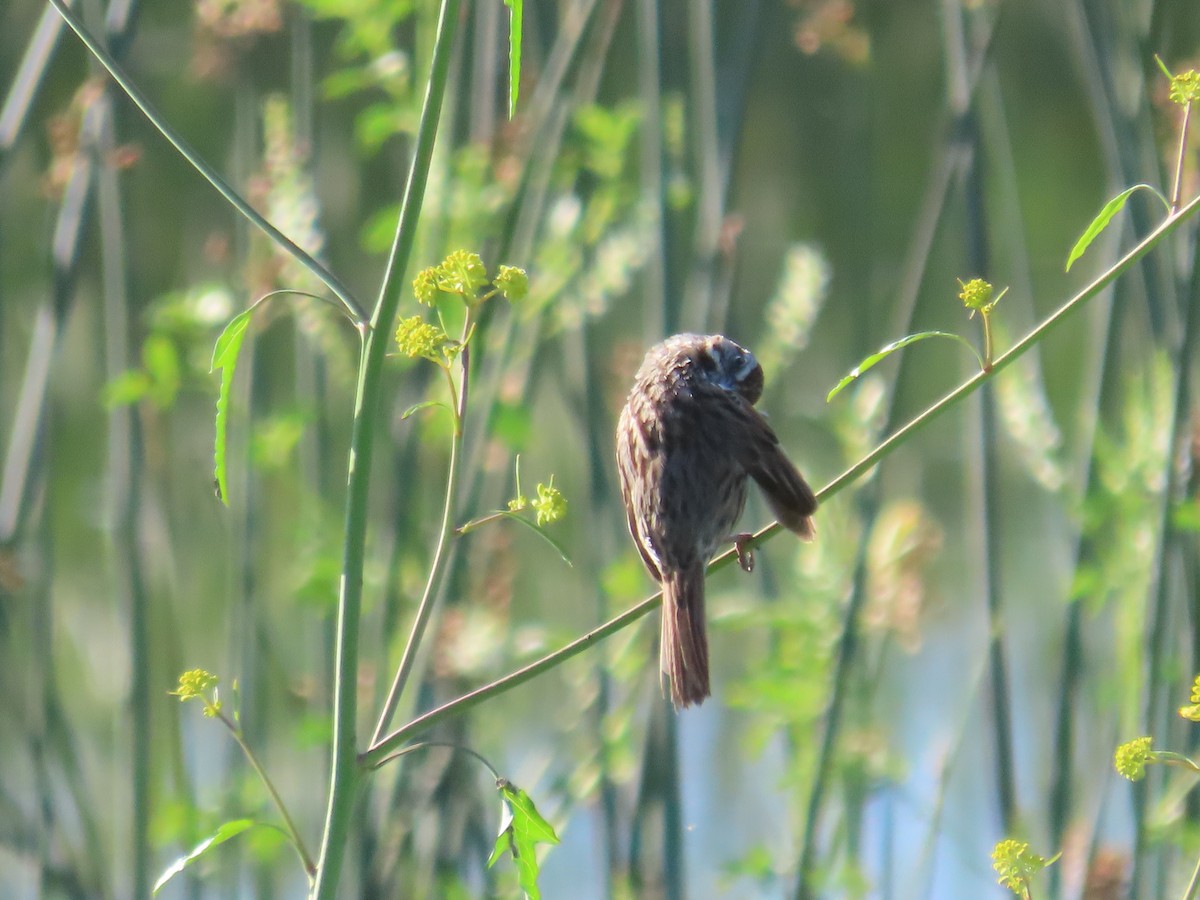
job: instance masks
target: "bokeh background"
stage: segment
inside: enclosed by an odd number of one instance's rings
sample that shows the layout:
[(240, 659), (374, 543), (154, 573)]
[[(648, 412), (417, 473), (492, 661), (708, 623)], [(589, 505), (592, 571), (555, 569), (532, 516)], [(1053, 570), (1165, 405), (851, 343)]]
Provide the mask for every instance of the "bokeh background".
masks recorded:
[[(826, 392), (865, 355), (909, 332), (936, 328), (983, 340), (957, 298), (959, 280), (980, 276), (1009, 291), (993, 315), (999, 352), (1088, 283), (1164, 216), (1160, 203), (1141, 192), (1068, 274), (1067, 252), (1106, 199), (1137, 182), (1172, 191), (1182, 116), (1153, 57), (1181, 72), (1196, 54), (1200, 20), (1190, 0), (566, 0), (525, 4), (522, 88), (515, 118), (507, 116), (507, 7), (466, 1), (412, 273), (463, 247), (530, 272), (531, 296), (517, 304), (493, 301), (479, 335), (458, 523), (507, 505), (519, 453), (524, 493), (553, 476), (570, 509), (550, 530), (574, 565), (513, 522), (490, 525), (459, 540), (434, 627), (396, 724), (551, 651), (653, 592), (625, 531), (612, 458), (615, 417), (645, 347), (675, 331), (723, 331), (756, 351), (768, 374), (762, 407), (815, 487), (824, 485), (978, 367), (961, 345), (933, 340), (908, 347), (827, 404)], [(1176, 714), (1200, 665), (1192, 338), (1198, 322), (1195, 229), (1189, 224), (977, 394), (952, 408), (823, 505), (814, 545), (780, 535), (761, 548), (752, 575), (726, 569), (709, 579), (714, 698), (675, 716), (658, 690), (655, 616), (427, 736), (472, 748), (532, 795), (563, 841), (543, 857), (544, 897), (1001, 897), (989, 853), (1006, 836), (1061, 859), (1037, 880), (1036, 897), (1182, 897), (1199, 850), (1191, 774), (1155, 767), (1135, 786), (1112, 771), (1114, 747), (1139, 735), (1186, 754), (1197, 736)], [(47, 4), (9, 0), (0, 7), (0, 805), (0, 895), (14, 897), (141, 897), (164, 867), (228, 819), (277, 817), (229, 733), (168, 694), (185, 668), (212, 670), (311, 846), (318, 843), (326, 798), (333, 631), (357, 336), (332, 307), (278, 298), (256, 315), (234, 390), (228, 509), (212, 496), (213, 342), (227, 320), (269, 289), (319, 287), (236, 215), (106, 79)], [(89, 0), (77, 6), (170, 123), (265, 215), (373, 304), (395, 222), (427, 74), (437, 4), (424, 0), (198, 0), (192, 4)], [(364, 797), (343, 885), (345, 897), (518, 896), (510, 861), (485, 869), (501, 816), (491, 775), (469, 755), (430, 747), (383, 768)], [(430, 364), (391, 359), (374, 482), (360, 684), (364, 741), (398, 662), (428, 567), (445, 485), (449, 421), (435, 410), (401, 417), (444, 387)], [(296, 897), (305, 890), (294, 856), (275, 830), (259, 827), (215, 850), (165, 888), (161, 897)], [(1191, 150), (1183, 167), (1183, 197), (1197, 190)], [(769, 521), (755, 496), (746, 527)]]

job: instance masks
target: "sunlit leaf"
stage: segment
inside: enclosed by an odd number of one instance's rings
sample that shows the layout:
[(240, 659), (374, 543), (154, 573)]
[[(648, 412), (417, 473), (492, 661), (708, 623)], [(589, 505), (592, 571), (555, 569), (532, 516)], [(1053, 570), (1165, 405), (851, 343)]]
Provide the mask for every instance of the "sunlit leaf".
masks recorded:
[(420, 410), (433, 407), (438, 407), (446, 409), (449, 413), (450, 409), (444, 402), (430, 400), (415, 404), (407, 408), (401, 415), (402, 420), (408, 418)]
[(513, 118), (517, 106), (521, 68), (523, 17), (523, 0), (504, 0), (510, 8), (510, 59), (509, 82), (509, 119)]
[(963, 344), (969, 348), (976, 355), (982, 369), (983, 363), (974, 347), (965, 339), (959, 335), (941, 331), (927, 331), (909, 335), (885, 346), (875, 353), (865, 358), (840, 381), (827, 395), (827, 402), (831, 401), (838, 393), (892, 353), (918, 341), (935, 337), (948, 338)]
[(1172, 524), (1176, 530), (1191, 533), (1200, 532), (1200, 500), (1193, 498), (1176, 506), (1172, 512), (1171, 518)]
[(224, 823), (210, 836), (198, 844), (187, 854), (174, 861), (162, 874), (153, 886), (152, 894), (156, 895), (166, 883), (197, 859), (213, 848), (238, 835), (257, 824), (253, 819), (239, 819)]
[(488, 861), (489, 868), (502, 857), (506, 851), (511, 853), (517, 869), (519, 885), (531, 900), (539, 900), (540, 894), (537, 883), (539, 868), (536, 853), (536, 843), (558, 844), (559, 840), (552, 827), (539, 813), (533, 801), (525, 791), (517, 788), (505, 779), (499, 779), (497, 786), (505, 800), (505, 813), (495, 847)]
[(1150, 191), (1162, 201), (1168, 212), (1170, 211), (1170, 204), (1160, 192), (1148, 184), (1137, 184), (1123, 191), (1108, 202), (1090, 224), (1078, 240), (1070, 252), (1065, 269), (1069, 271), (1074, 262), (1081, 257), (1097, 236), (1102, 233), (1114, 216), (1122, 210), (1127, 200), (1134, 192), (1142, 189)]
[(221, 370), (221, 380), (216, 408), (214, 459), (215, 468), (214, 472), (218, 495), (223, 503), (228, 506), (226, 451), (227, 447), (228, 409), (237, 359), (252, 315), (252, 308), (244, 311), (230, 321), (217, 340), (214, 350), (210, 371)]

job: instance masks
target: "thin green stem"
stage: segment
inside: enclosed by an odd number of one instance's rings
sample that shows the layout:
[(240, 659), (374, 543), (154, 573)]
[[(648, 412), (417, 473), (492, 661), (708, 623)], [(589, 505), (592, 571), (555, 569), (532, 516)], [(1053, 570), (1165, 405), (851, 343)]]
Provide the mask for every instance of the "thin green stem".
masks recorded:
[(507, 511), (497, 511), (469, 521), (463, 525), (455, 529), (455, 533), (460, 536), (467, 534), (486, 524), (503, 519), (508, 518)]
[(981, 361), (981, 368), (986, 372), (992, 367), (993, 347), (993, 335), (990, 323), (990, 314), (986, 312), (981, 312), (984, 342), (984, 348), (983, 357)]
[(1191, 102), (1184, 104), (1184, 113), (1180, 131), (1174, 183), (1169, 211), (1173, 213), (1178, 209), (1181, 197), (1182, 183), (1186, 154), (1187, 137), (1192, 106)]
[(1188, 756), (1172, 751), (1154, 751), (1151, 756), (1152, 761), (1162, 764), (1185, 769), (1194, 773), (1200, 774), (1200, 765)]
[[(816, 493), (822, 503), (836, 494), (872, 468), (922, 427), (969, 395), (1028, 350), (1067, 315), (1103, 290), (1200, 208), (1199, 196), (1164, 221), (1109, 269), (1100, 275), (995, 360), (991, 368), (974, 375), (880, 443), (877, 447)], [(362, 756), (363, 765), (371, 767), (406, 741), (439, 723), (526, 682), (586, 650), (597, 642), (618, 632), (657, 608), (661, 603), (661, 590), (561, 648), (501, 678), (421, 715), (381, 739), (376, 739)], [(782, 526), (774, 521), (741, 543), (744, 548), (757, 546), (780, 531)], [(737, 550), (732, 548), (713, 559), (707, 572), (713, 572), (728, 566), (737, 558)]]
[(500, 781), (501, 777), (497, 769), (482, 755), (469, 747), (451, 742), (433, 741), (426, 741), (410, 745), (386, 757), (375, 764), (374, 768), (378, 768), (393, 760), (418, 750), (438, 747), (451, 749), (465, 753), (473, 757), (488, 769), (496, 780)]
[(1200, 860), (1198, 860), (1182, 900), (1194, 900), (1200, 890)]
[[(267, 790), (286, 826), (286, 831), (299, 857), (306, 874), (311, 880), (316, 872), (316, 866), (300, 833), (272, 781), (244, 737), (239, 726), (224, 713), (218, 710), (215, 714), (217, 718), (230, 732), (242, 750), (250, 764)], [(207, 702), (205, 708), (212, 708)]]
[(100, 42), (91, 35), (73, 11), (68, 8), (63, 0), (49, 0), (52, 5), (127, 95), (171, 145), (242, 215), (299, 262), (337, 297), (360, 332), (367, 327), (367, 313), (349, 290), (334, 274), (265, 219), (231, 186), (194, 151), (184, 138), (172, 129), (140, 90), (123, 72), (115, 59)]
[(356, 750), (357, 690), (361, 606), (371, 465), (380, 405), (381, 375), (391, 337), (389, 324), (394, 321), (402, 292), (402, 284), (414, 243), (435, 143), (458, 18), (459, 0), (442, 0), (429, 79), (416, 139), (414, 153), (396, 234), (383, 283), (367, 334), (360, 365), (351, 444), (345, 523), (343, 564), (336, 626), (332, 772), (328, 808), (312, 900), (334, 900), (362, 774)]
[[(661, 590), (628, 610), (556, 651), (502, 678), (462, 696), (418, 717), (375, 743), (362, 755), (362, 764), (368, 768), (378, 765), (379, 760), (413, 737), (428, 730), (442, 721), (459, 714), (495, 696), (506, 692), (588, 649), (599, 641), (618, 632), (657, 608), (661, 603)], [(734, 557), (732, 551), (725, 556)]]
[[(401, 660), (372, 737), (372, 745), (378, 742), (391, 721), (415, 663), (415, 658), (430, 620), (441, 583), (446, 571), (450, 541), (454, 534), (453, 517), (457, 504), (460, 477), (463, 437), (462, 423), (465, 419), (469, 377), (470, 348), (464, 345), (460, 355), (461, 368), (458, 395), (455, 399), (454, 417), (455, 421), (450, 450), (449, 467), (441, 525), (425, 588)], [(471, 316), (469, 310), (464, 328), (464, 337), (471, 327)]]

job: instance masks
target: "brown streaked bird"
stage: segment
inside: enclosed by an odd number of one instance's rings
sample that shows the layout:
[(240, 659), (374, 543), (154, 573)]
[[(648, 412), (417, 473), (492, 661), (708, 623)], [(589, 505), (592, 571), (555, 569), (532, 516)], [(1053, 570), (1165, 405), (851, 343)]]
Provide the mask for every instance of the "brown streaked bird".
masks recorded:
[(816, 496), (784, 452), (766, 418), (754, 408), (763, 390), (763, 370), (751, 353), (723, 335), (678, 334), (651, 348), (641, 365), (619, 420), (616, 442), (621, 488), (631, 534), (649, 572), (662, 585), (660, 668), (670, 681), (671, 700), (677, 709), (701, 703), (710, 693), (704, 597), (706, 565), (723, 544), (741, 539), (733, 531), (745, 505), (747, 476), (755, 480), (780, 523), (808, 541), (815, 534), (811, 518), (817, 507)]

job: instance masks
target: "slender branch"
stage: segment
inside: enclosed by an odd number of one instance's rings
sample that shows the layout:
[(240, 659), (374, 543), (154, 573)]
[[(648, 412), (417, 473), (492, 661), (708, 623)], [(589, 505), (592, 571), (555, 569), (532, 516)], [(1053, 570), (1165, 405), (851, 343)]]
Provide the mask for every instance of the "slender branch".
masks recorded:
[[(494, 696), (505, 692), (560, 664), (589, 648), (599, 641), (616, 633), (656, 609), (661, 604), (661, 590), (606, 623), (589, 632), (562, 648), (504, 677), (445, 704), (416, 718), (372, 745), (359, 759), (364, 767), (376, 767), (381, 759), (411, 738), (432, 728), (435, 724), (459, 714)], [(735, 554), (731, 551), (726, 557), (732, 558)]]
[(481, 754), (469, 747), (451, 742), (435, 741), (426, 741), (410, 745), (386, 757), (375, 764), (374, 768), (378, 768), (389, 762), (415, 751), (430, 748), (447, 748), (465, 753), (473, 757), (488, 769), (496, 780), (500, 781), (501, 777), (497, 769)]
[[(872, 468), (922, 427), (969, 395), (1028, 350), (1067, 315), (1103, 290), (1200, 208), (1199, 196), (1164, 221), (1109, 269), (1100, 275), (995, 360), (991, 368), (974, 375), (880, 443), (876, 448), (816, 493), (822, 503), (839, 492)], [(359, 759), (364, 766), (371, 767), (402, 744), (444, 720), (459, 714), (494, 696), (504, 693), (579, 654), (597, 642), (616, 633), (651, 612), (661, 604), (661, 590), (565, 646), (501, 678), (421, 715), (385, 737), (374, 741)], [(741, 543), (743, 548), (758, 546), (783, 528), (774, 521)], [(707, 568), (710, 573), (726, 567), (737, 558), (737, 550), (732, 548), (714, 559)]]
[(236, 209), (248, 220), (299, 262), (335, 295), (360, 332), (367, 327), (367, 314), (348, 288), (330, 271), (307, 252), (296, 244), (262, 216), (231, 186), (195, 152), (182, 136), (177, 133), (156, 110), (142, 92), (124, 73), (114, 58), (101, 43), (93, 37), (73, 11), (68, 8), (63, 0), (49, 0), (52, 5), (127, 95), (171, 145)]
[(219, 710), (214, 714), (230, 732), (242, 750), (250, 764), (267, 790), (273, 802), (284, 821), (286, 830), (310, 880), (316, 873), (316, 866), (301, 835), (276, 788), (254, 752), (245, 739), (240, 727), (223, 712)]

